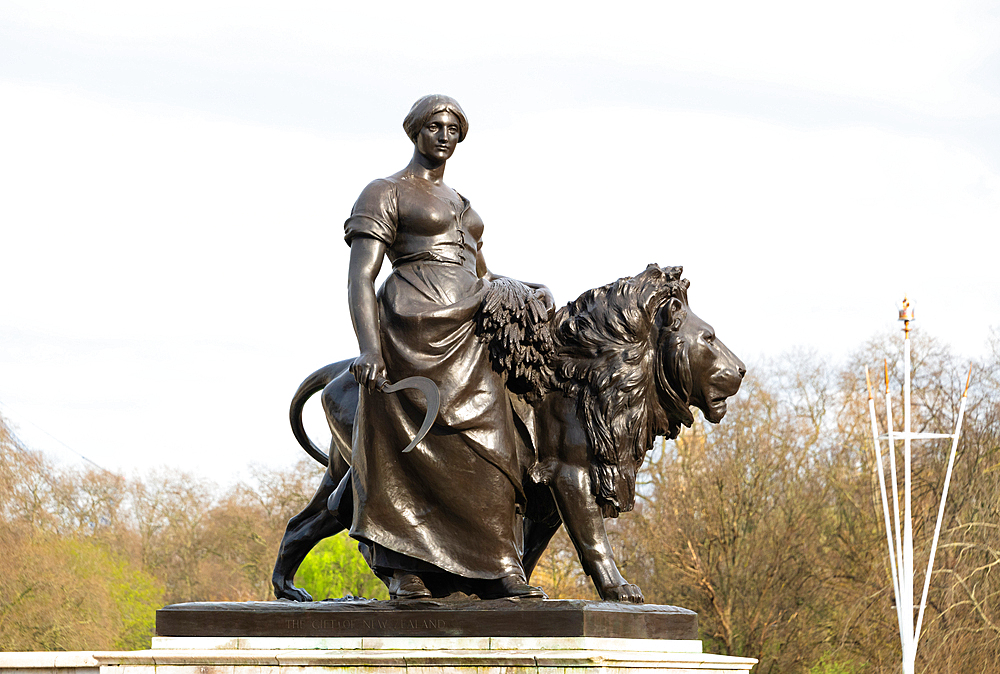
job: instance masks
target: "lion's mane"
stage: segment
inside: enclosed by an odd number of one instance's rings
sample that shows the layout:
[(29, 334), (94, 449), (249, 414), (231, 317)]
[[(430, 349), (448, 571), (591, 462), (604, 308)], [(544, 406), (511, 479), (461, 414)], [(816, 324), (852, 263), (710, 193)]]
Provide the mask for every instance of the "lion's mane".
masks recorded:
[[(692, 383), (684, 339), (671, 339), (686, 314), (688, 281), (681, 279), (682, 267), (661, 268), (651, 263), (644, 272), (586, 292), (557, 312), (552, 321), (554, 345), (552, 386), (576, 399), (577, 411), (593, 452), (590, 469), (592, 488), (605, 517), (613, 517), (634, 507), (636, 475), (657, 434), (675, 438), (682, 425), (690, 425), (693, 419), (687, 403)], [(660, 314), (670, 302), (673, 308), (666, 317)]]
[(676, 437), (682, 425), (689, 426), (694, 420), (688, 406), (692, 385), (687, 344), (678, 331), (686, 315), (688, 281), (681, 279), (682, 267), (661, 268), (653, 263), (641, 273), (586, 292), (560, 310), (548, 321), (540, 319), (541, 307), (532, 308), (532, 289), (509, 278), (494, 281), (478, 313), (477, 332), (487, 340), (493, 367), (504, 375), (509, 389), (535, 402), (551, 390), (558, 390), (576, 401), (577, 413), (587, 435), (592, 454), (590, 473), (595, 497), (605, 516), (612, 517), (634, 508), (636, 474), (656, 436)]

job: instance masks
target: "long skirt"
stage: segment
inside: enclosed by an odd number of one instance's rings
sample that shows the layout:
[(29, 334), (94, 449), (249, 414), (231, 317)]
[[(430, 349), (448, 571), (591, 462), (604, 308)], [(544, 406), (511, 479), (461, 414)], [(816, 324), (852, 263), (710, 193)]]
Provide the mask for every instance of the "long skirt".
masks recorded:
[(353, 437), (352, 461), (354, 502), (353, 537), (396, 554), (376, 555), (376, 559), (411, 558), (465, 578), (490, 579), (522, 574), (522, 519), (524, 504), (522, 482), (527, 450), (518, 433), (503, 379), (491, 368), (486, 343), (476, 335), (475, 315), (489, 284), (468, 267), (440, 262), (412, 262), (396, 268), (379, 291), (378, 300), (383, 353), (390, 382), (418, 374), (432, 379), (441, 391), (441, 406), (437, 421), (427, 436), (410, 453), (402, 454), (425, 417), (426, 405), (420, 392), (405, 390), (391, 394), (361, 390)]

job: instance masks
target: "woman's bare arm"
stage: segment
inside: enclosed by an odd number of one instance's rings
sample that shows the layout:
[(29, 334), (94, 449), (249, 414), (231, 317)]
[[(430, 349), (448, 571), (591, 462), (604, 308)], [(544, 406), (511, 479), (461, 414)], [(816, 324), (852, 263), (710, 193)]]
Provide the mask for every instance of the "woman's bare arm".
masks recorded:
[(355, 360), (350, 369), (358, 383), (372, 389), (380, 385), (386, 378), (385, 365), (381, 349), (379, 316), (374, 286), (375, 281), (380, 271), (386, 247), (382, 241), (370, 237), (359, 236), (352, 241), (348, 281), (349, 310), (359, 345), (360, 355)]

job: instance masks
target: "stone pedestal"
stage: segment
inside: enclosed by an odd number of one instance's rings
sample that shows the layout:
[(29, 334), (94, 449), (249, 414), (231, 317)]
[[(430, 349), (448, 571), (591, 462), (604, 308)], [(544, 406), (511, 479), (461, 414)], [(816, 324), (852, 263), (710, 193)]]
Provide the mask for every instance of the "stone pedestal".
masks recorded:
[(309, 605), (286, 602), (255, 602), (243, 604), (184, 604), (167, 607), (157, 613), (157, 636), (149, 651), (59, 654), (45, 653), (0, 654), (0, 671), (21, 674), (342, 674), (656, 674), (703, 672), (749, 672), (757, 660), (704, 654), (697, 636), (697, 615), (678, 607), (571, 601), (500, 601), (496, 602), (317, 602)]
[(18, 674), (345, 674), (349, 672), (360, 674), (674, 674), (700, 672), (749, 672), (757, 660), (704, 654), (698, 641), (679, 641), (582, 638), (385, 638), (363, 643), (358, 647), (341, 647), (341, 639), (293, 638), (288, 637), (217, 640), (205, 637), (181, 638), (158, 638), (153, 650), (130, 652), (57, 653), (0, 653), (0, 672)]

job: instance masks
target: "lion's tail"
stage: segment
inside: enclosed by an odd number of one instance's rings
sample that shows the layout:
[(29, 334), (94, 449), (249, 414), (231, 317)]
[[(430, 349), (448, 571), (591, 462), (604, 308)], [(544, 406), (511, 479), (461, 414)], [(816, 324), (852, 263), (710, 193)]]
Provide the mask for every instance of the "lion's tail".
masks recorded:
[(293, 396), (290, 406), (289, 419), (293, 434), (300, 445), (309, 455), (324, 466), (329, 466), (329, 456), (310, 439), (304, 428), (302, 416), (303, 409), (305, 404), (311, 396), (320, 391), (346, 370), (351, 360), (346, 360), (328, 365), (312, 373), (302, 382)]

